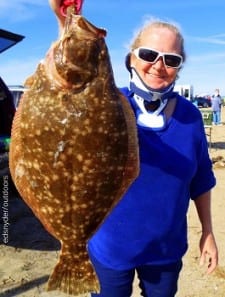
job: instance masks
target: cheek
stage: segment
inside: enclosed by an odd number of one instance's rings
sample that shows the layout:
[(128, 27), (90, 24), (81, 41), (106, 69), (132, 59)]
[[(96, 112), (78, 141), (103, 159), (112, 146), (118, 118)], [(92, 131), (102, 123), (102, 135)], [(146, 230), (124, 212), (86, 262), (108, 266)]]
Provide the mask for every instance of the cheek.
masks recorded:
[(149, 68), (150, 66), (151, 68), (151, 64), (146, 64), (148, 63), (143, 62), (139, 59), (138, 59), (132, 55), (131, 58), (130, 65), (138, 71), (136, 72), (147, 72)]
[(143, 80), (143, 76), (147, 73), (149, 72), (153, 65), (154, 64), (149, 64), (145, 63), (140, 60), (136, 60), (131, 62), (131, 67), (134, 67), (138, 73), (141, 77)]
[(173, 82), (176, 78), (178, 74), (178, 70), (170, 68), (167, 68), (167, 75), (169, 82)]

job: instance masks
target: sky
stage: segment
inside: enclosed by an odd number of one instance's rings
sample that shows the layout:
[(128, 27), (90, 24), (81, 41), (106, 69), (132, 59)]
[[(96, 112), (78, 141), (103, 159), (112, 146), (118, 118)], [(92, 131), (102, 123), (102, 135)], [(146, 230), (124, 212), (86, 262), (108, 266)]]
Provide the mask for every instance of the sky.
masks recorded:
[[(135, 33), (147, 19), (154, 18), (175, 23), (179, 26), (184, 37), (187, 60), (180, 72), (177, 84), (187, 84), (193, 85), (194, 95), (205, 94), (213, 94), (215, 88), (219, 88), (222, 95), (225, 95), (225, 0), (191, 0), (187, 1), (173, 0), (159, 0), (155, 1), (145, 0), (113, 0), (84, 0), (82, 15), (92, 23), (107, 30), (106, 42), (108, 47), (116, 83), (118, 87), (128, 86), (129, 82), (128, 72), (125, 67), (124, 60)], [(52, 42), (58, 38), (58, 25), (54, 14), (49, 7), (48, 0), (0, 0), (0, 28), (26, 36), (21, 42), (0, 54), (0, 75), (8, 85), (19, 85), (24, 83), (25, 79), (34, 72), (39, 62), (45, 55)]]

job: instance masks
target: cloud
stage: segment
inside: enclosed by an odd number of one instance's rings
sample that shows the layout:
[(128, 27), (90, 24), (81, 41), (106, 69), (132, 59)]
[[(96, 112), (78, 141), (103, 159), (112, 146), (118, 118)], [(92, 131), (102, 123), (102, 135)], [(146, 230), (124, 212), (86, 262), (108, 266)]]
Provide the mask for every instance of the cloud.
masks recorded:
[(224, 50), (220, 52), (212, 51), (210, 51), (205, 53), (201, 53), (197, 55), (192, 55), (188, 57), (187, 65), (188, 64), (194, 64), (198, 65), (201, 63), (207, 63), (208, 67), (210, 65), (216, 65), (218, 66), (223, 64), (221, 64), (224, 60), (225, 62), (225, 50)]
[[(195, 55), (189, 58), (189, 62), (185, 65), (180, 74), (177, 84), (192, 84), (194, 87), (194, 94), (205, 92), (206, 93), (211, 94), (216, 87), (220, 89), (222, 94), (225, 94), (224, 81), (224, 70), (223, 72), (225, 61), (223, 64), (224, 59), (218, 57), (223, 57), (218, 54), (215, 56), (219, 59), (214, 60), (214, 54), (208, 54), (210, 53), (202, 55)], [(225, 52), (222, 56), (225, 57)]]
[(41, 8), (48, 5), (48, 1), (44, 0), (15, 0), (5, 1), (1, 0), (0, 3), (0, 16), (1, 20), (7, 19), (7, 21), (13, 22), (17, 22), (31, 19), (36, 16), (37, 12), (38, 14), (38, 9), (36, 8)]
[(205, 37), (201, 37), (187, 36), (187, 37), (189, 40), (197, 42), (201, 42), (211, 44), (216, 44), (225, 45), (225, 33), (221, 33), (223, 34), (219, 34), (212, 36)]

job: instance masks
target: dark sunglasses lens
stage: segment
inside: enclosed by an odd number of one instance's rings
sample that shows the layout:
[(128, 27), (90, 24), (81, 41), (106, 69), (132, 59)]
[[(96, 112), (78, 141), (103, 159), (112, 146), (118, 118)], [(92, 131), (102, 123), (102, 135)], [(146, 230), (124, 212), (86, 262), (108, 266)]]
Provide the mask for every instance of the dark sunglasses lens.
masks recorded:
[(158, 55), (158, 53), (152, 50), (146, 49), (141, 49), (143, 48), (139, 49), (139, 58), (145, 61), (153, 63), (151, 62), (154, 62)]
[(177, 56), (173, 55), (165, 55), (165, 63), (167, 66), (174, 67), (178, 67), (181, 63), (181, 58)]

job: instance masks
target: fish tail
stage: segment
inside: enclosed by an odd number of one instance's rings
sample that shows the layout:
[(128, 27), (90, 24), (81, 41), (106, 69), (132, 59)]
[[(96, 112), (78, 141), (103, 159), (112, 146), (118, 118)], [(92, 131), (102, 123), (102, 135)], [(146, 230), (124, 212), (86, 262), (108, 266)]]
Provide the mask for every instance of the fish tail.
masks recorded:
[(61, 291), (67, 294), (73, 295), (77, 297), (88, 297), (91, 295), (88, 293), (98, 293), (100, 290), (99, 282), (97, 276), (89, 259), (87, 253), (85, 261), (82, 254), (82, 260), (78, 259), (73, 259), (72, 257), (65, 259), (65, 257), (61, 256), (59, 261), (50, 277), (48, 281), (47, 287), (47, 291), (52, 291), (56, 290)]

